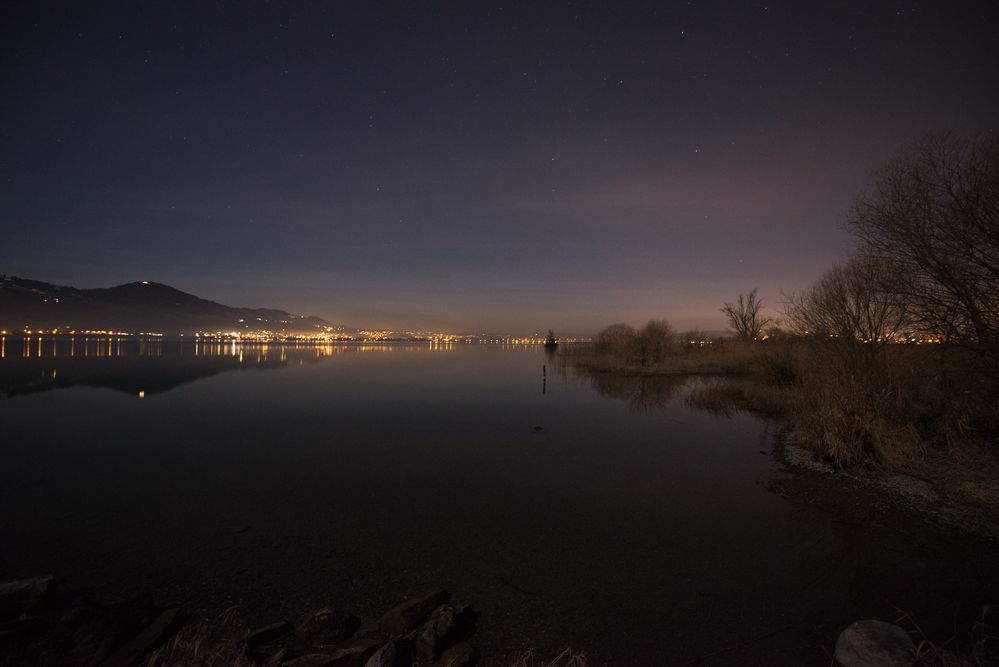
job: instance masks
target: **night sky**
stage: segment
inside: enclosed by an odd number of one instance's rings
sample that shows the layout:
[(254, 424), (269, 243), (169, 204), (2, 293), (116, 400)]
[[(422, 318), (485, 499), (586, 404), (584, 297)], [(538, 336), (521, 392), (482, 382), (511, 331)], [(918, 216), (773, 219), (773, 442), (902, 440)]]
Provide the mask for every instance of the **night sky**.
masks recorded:
[(352, 325), (525, 333), (548, 328), (587, 334), (608, 323), (667, 316), (679, 327), (723, 328), (720, 303), (755, 285), (774, 304), (780, 291), (803, 287), (851, 249), (841, 222), (852, 198), (879, 164), (928, 132), (982, 133), (999, 129), (999, 22), (992, 2), (659, 3), (589, 2), (464, 3), (199, 3), (3, 3), (0, 31), (0, 272), (88, 288), (151, 279), (231, 305), (279, 307)]

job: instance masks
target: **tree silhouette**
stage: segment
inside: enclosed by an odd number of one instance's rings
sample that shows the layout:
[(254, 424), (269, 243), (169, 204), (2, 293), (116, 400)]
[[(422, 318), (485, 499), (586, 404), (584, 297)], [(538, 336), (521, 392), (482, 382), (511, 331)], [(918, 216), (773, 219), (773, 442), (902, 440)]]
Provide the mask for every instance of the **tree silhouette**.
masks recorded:
[(862, 250), (876, 262), (888, 267), (897, 279), (892, 288), (907, 304), (915, 326), (924, 332), (975, 345), (995, 361), (999, 361), (999, 133), (984, 139), (966, 140), (947, 135), (929, 137), (904, 154), (887, 163), (877, 175), (872, 188), (855, 200), (847, 225), (863, 243)]
[(721, 310), (728, 318), (730, 326), (734, 331), (738, 339), (750, 341), (757, 339), (765, 327), (773, 322), (772, 318), (762, 316), (763, 300), (757, 296), (757, 288), (753, 288), (749, 293), (740, 293), (735, 303), (727, 302)]

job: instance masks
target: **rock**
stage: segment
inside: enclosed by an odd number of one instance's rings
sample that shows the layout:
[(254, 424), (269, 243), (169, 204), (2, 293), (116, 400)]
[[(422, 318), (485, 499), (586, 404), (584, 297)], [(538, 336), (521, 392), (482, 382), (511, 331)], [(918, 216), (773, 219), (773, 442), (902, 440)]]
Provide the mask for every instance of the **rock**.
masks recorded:
[(370, 657), (364, 667), (412, 667), (413, 663), (413, 649), (410, 642), (402, 639), (392, 639)]
[(935, 654), (939, 663), (948, 667), (974, 667), (983, 663), (976, 663), (974, 659), (966, 655), (959, 654), (939, 647), (935, 647)]
[(130, 667), (143, 655), (152, 649), (165, 638), (172, 634), (171, 630), (179, 612), (178, 608), (172, 608), (161, 612), (153, 622), (115, 651), (106, 661), (102, 663), (102, 667)]
[(373, 638), (379, 638), (383, 644), (391, 637), (386, 633), (379, 628), (379, 620), (372, 621), (363, 621), (353, 636), (354, 640)]
[(164, 611), (155, 607), (152, 595), (147, 592), (126, 601), (105, 605), (89, 602), (80, 607), (71, 625), (74, 629), (71, 635), (72, 643), (80, 647), (98, 647), (94, 652), (96, 664), (111, 654), (113, 648), (129, 638), (136, 635), (153, 623)]
[(447, 648), (463, 636), (466, 630), (472, 612), (468, 607), (449, 604), (442, 604), (433, 611), (428, 619), (419, 629), (416, 636), (416, 649), (419, 656), (427, 661), (435, 659)]
[(0, 585), (0, 621), (5, 621), (13, 619), (24, 613), (29, 613), (38, 611), (49, 605), (54, 594), (54, 577), (46, 575), (31, 578), (6, 582)]
[(900, 626), (876, 620), (861, 620), (853, 623), (838, 636), (834, 655), (837, 662), (843, 667), (910, 667), (915, 664), (915, 646), (908, 634)]
[(328, 646), (340, 643), (354, 636), (360, 624), (359, 618), (349, 613), (338, 611), (327, 607), (312, 611), (302, 616), (296, 624), (295, 631), (300, 638), (312, 644), (319, 646)]
[(107, 606), (106, 610), (114, 621), (122, 628), (124, 633), (134, 632), (136, 627), (144, 627), (162, 612), (156, 607), (152, 593), (146, 592), (122, 602), (117, 602)]
[(332, 654), (309, 654), (281, 663), (281, 667), (335, 667), (336, 665)]
[(399, 604), (385, 613), (379, 621), (379, 629), (391, 635), (403, 635), (419, 625), (430, 612), (448, 599), (449, 595), (446, 590), (437, 590)]
[(23, 617), (0, 623), (0, 648), (9, 642), (22, 642), (27, 640), (27, 638), (38, 633), (46, 628), (47, 624), (43, 618), (36, 616), (21, 616)]
[(333, 667), (362, 667), (371, 656), (378, 650), (382, 643), (377, 639), (369, 639), (357, 640), (331, 654), (332, 662), (329, 664)]
[(476, 649), (466, 642), (460, 642), (443, 653), (441, 657), (437, 662), (433, 663), (433, 667), (471, 667), (476, 664), (478, 657), (478, 653)]
[(286, 621), (282, 620), (272, 624), (249, 631), (245, 639), (246, 647), (248, 651), (254, 650), (261, 646), (272, 642), (290, 633), (293, 629), (291, 625)]
[(265, 667), (280, 667), (285, 661), (289, 657), (287, 648), (282, 647), (269, 657), (265, 663)]
[(230, 534), (242, 534), (247, 532), (251, 529), (246, 525), (239, 525), (237, 526), (233, 526), (230, 530)]

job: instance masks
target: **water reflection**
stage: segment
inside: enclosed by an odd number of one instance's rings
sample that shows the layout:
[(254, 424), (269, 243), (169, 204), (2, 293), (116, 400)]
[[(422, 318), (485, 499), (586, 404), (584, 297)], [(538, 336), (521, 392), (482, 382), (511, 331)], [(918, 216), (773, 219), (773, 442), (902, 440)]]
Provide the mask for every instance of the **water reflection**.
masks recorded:
[(446, 352), (454, 348), (454, 343), (437, 341), (422, 343), (275, 343), (210, 340), (172, 341), (154, 338), (70, 336), (60, 337), (33, 336), (9, 340), (0, 336), (0, 397), (77, 386), (105, 387), (144, 398), (199, 379), (234, 370), (265, 370), (281, 368), (291, 364), (314, 363), (346, 354), (408, 351)]
[(568, 367), (564, 364), (556, 364), (553, 371), (594, 390), (602, 396), (614, 399), (626, 401), (630, 409), (637, 412), (649, 412), (663, 409), (680, 396), (685, 387), (691, 387), (691, 377), (682, 375), (631, 375), (593, 370), (574, 366)]
[[(239, 600), (246, 624), (259, 625), (337, 600), (354, 609), (378, 609), (413, 592), (446, 585), (483, 610), (476, 640), (488, 664), (511, 664), (511, 638), (548, 656), (570, 645), (587, 651), (595, 664), (822, 664), (839, 631), (850, 621), (910, 610), (938, 637), (999, 594), (999, 558), (994, 547), (953, 536), (940, 540), (923, 524), (877, 510), (878, 526), (857, 525), (853, 517), (877, 506), (864, 495), (842, 499), (850, 513), (828, 517), (812, 498), (840, 499), (841, 482), (819, 478), (802, 503), (765, 491), (778, 473), (773, 458), (759, 454), (772, 440), (766, 423), (743, 411), (721, 420), (684, 402), (702, 379), (578, 374), (560, 367), (538, 350), (482, 345), (381, 344), (297, 345), (111, 340), (74, 343), (7, 339), (0, 383), (21, 392), (82, 383), (130, 391), (137, 400), (99, 391), (50, 392), (0, 401), (0, 527), (0, 571), (12, 577), (37, 572), (69, 573), (81, 582), (112, 582), (123, 591), (148, 590), (215, 615)], [(209, 382), (190, 381), (220, 372)], [(232, 525), (251, 527), (234, 535)]]

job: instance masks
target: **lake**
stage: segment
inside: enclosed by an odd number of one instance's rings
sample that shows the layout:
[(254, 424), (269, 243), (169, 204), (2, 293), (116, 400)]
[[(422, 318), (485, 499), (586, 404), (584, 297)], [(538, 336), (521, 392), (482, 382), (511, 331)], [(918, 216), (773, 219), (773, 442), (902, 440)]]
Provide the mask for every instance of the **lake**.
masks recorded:
[(782, 479), (817, 474), (788, 471), (772, 453), (778, 425), (744, 412), (714, 414), (694, 409), (683, 400), (691, 384), (663, 378), (587, 376), (559, 368), (539, 346), (394, 344), (287, 345), (7, 339), (0, 361), (0, 547), (0, 579), (50, 572), (113, 596), (146, 591), (198, 613), (212, 614), (236, 604), (247, 623), (265, 623), (329, 603), (370, 617), (408, 595), (443, 586), (481, 613), (474, 639), (487, 664), (503, 663), (529, 649), (546, 656), (568, 646), (586, 653), (592, 664), (827, 664), (838, 632), (857, 618), (892, 620), (905, 609), (935, 641), (967, 635), (983, 603), (999, 599), (999, 554), (994, 544), (929, 525), (858, 487), (845, 492), (780, 493)]

